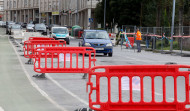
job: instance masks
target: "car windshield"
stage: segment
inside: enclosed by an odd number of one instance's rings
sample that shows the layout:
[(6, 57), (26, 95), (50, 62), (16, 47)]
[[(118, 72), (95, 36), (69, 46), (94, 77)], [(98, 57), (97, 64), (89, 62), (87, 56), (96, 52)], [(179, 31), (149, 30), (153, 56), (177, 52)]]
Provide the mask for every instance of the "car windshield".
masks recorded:
[(85, 38), (88, 39), (109, 39), (108, 35), (106, 31), (92, 31), (94, 32), (90, 31), (92, 32), (86, 32), (85, 34)]
[(40, 30), (46, 30), (46, 26), (43, 24), (36, 24), (35, 27), (35, 29)]
[(11, 28), (14, 29), (21, 29), (21, 25), (12, 25)]
[(27, 27), (34, 27), (34, 24), (28, 24)]
[(53, 28), (53, 33), (62, 34), (67, 34), (68, 32), (66, 28)]

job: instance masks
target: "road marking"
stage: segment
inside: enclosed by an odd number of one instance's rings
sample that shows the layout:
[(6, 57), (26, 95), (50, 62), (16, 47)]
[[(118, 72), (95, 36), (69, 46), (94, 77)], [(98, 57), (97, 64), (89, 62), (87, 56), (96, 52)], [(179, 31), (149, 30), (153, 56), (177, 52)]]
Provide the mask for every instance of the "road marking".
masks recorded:
[[(8, 37), (9, 42), (14, 50), (17, 56), (17, 58), (18, 58), (22, 68), (24, 72), (32, 86), (38, 90), (42, 96), (43, 96), (48, 100), (59, 109), (63, 111), (68, 111), (63, 107), (61, 106), (52, 99), (50, 98), (46, 92), (39, 88), (37, 84), (30, 78), (29, 74), (25, 68), (23, 64), (17, 51), (16, 50), (16, 49), (11, 42), (9, 38)], [(17, 40), (16, 42), (18, 43)], [(19, 45), (22, 47), (20, 44)]]
[[(147, 60), (148, 59), (144, 60), (138, 59), (138, 58), (127, 57), (125, 57), (129, 59), (125, 61), (138, 61), (147, 63), (158, 62), (156, 63), (160, 62), (158, 63), (164, 63), (171, 62), (171, 61), (159, 61)], [(190, 63), (188, 62), (179, 62), (182, 63)], [(178, 63), (176, 61), (172, 61), (173, 62), (174, 62)]]
[[(81, 98), (70, 91), (66, 89), (66, 88), (62, 86), (55, 80), (47, 73), (46, 74), (47, 78), (48, 78), (55, 84), (60, 88), (67, 93), (81, 102), (86, 105), (89, 105), (88, 102), (82, 99)], [(28, 78), (31, 79), (28, 73), (29, 78), (28, 76)], [(45, 92), (42, 92), (43, 95)], [(35, 82), (34, 84), (36, 85)], [(19, 45), (20, 45), (20, 44), (19, 43)], [(20, 58), (20, 57), (19, 56), (19, 58)], [(24, 66), (23, 65), (23, 67), (24, 67)], [(27, 71), (26, 70), (26, 72), (27, 72)]]
[(47, 78), (49, 79), (60, 88), (64, 91), (69, 94), (73, 97), (75, 98), (86, 105), (89, 105), (88, 102), (82, 99), (78, 96), (73, 93), (65, 88), (65, 87), (62, 86), (55, 80), (47, 73), (46, 74)]
[(161, 94), (156, 92), (154, 93), (159, 96), (163, 94)]
[(5, 110), (1, 107), (0, 106), (0, 111), (4, 111)]

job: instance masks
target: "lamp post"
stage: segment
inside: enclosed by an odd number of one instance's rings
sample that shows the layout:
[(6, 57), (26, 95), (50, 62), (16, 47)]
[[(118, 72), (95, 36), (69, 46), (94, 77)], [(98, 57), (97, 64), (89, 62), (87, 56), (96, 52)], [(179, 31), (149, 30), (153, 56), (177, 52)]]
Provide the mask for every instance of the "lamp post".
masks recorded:
[(174, 26), (175, 12), (175, 0), (173, 0), (173, 10), (172, 17), (172, 21), (171, 34), (171, 41), (170, 48), (170, 52), (172, 52), (173, 48), (173, 38)]
[(78, 12), (79, 4), (78, 0), (77, 1), (77, 6), (76, 19), (76, 25), (79, 25), (79, 20), (78, 19), (79, 17)]
[(107, 27), (105, 26), (106, 24), (106, 0), (105, 0), (104, 5), (104, 29)]

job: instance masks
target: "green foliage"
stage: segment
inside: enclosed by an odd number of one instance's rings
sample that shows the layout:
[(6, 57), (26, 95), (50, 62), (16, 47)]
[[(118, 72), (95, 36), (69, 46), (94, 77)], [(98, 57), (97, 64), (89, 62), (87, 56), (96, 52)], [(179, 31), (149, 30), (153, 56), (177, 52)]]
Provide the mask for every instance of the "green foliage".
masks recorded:
[[(123, 25), (132, 25), (149, 27), (158, 26), (163, 26), (170, 27), (172, 18), (172, 14), (173, 0), (107, 0), (106, 11), (106, 23), (108, 23), (110, 28), (114, 18), (114, 23), (118, 23), (119, 27)], [(190, 25), (190, 0), (176, 0), (176, 9), (175, 26), (179, 24), (180, 17), (183, 21), (183, 25)], [(104, 1), (106, 0), (102, 0), (102, 2), (98, 3), (96, 8), (95, 11), (95, 16), (98, 22), (103, 24), (104, 19)], [(179, 15), (180, 11), (183, 12), (181, 16)]]

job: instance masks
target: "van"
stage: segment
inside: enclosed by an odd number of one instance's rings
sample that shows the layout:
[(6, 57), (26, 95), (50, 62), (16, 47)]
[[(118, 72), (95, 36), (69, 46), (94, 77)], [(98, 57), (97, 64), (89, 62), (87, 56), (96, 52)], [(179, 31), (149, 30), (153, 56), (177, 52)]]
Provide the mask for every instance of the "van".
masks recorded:
[(52, 37), (56, 40), (60, 40), (61, 39), (65, 40), (68, 45), (70, 43), (70, 39), (69, 32), (67, 27), (52, 27), (51, 32), (51, 37)]

